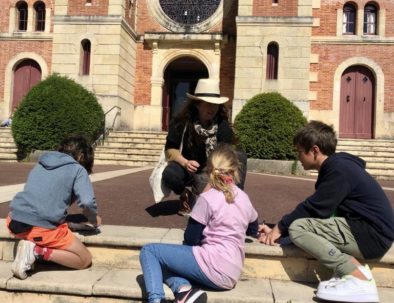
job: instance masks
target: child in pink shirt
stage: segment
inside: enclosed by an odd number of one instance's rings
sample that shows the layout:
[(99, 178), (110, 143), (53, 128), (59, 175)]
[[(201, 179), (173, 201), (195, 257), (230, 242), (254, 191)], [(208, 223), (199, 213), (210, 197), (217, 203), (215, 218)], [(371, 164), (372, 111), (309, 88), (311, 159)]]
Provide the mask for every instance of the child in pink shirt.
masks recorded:
[(164, 244), (160, 243), (146, 245), (141, 249), (140, 257), (149, 303), (166, 303), (163, 287), (163, 280), (174, 292), (175, 302), (184, 303), (207, 303), (207, 294), (201, 290), (191, 287), (193, 282), (210, 288), (222, 290), (234, 288), (240, 276), (244, 261), (244, 245), (246, 235), (256, 235), (258, 228), (258, 215), (247, 195), (235, 185), (239, 178), (238, 173), (239, 164), (235, 150), (228, 143), (217, 147), (211, 154), (208, 160), (208, 167), (209, 182), (205, 190), (199, 197), (192, 211), (185, 233), (185, 245)]

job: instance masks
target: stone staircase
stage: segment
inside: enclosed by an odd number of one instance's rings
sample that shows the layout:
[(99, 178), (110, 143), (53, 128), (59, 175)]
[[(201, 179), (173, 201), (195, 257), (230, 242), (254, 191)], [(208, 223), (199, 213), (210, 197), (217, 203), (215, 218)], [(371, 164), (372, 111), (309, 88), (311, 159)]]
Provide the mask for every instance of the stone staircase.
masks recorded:
[(394, 140), (366, 140), (344, 139), (340, 139), (337, 147), (337, 151), (345, 151), (352, 154), (360, 157), (367, 162), (367, 171), (377, 179), (386, 180), (394, 180)]
[[(133, 166), (154, 166), (157, 161), (165, 143), (166, 133), (162, 132), (126, 131), (111, 131), (103, 143), (96, 147), (95, 156), (95, 164), (115, 164)], [(367, 140), (339, 139), (338, 144), (337, 151), (345, 151), (363, 158), (367, 163), (367, 169), (375, 178), (383, 180), (394, 180), (394, 140)], [(0, 128), (0, 161), (16, 162), (17, 158), (16, 153), (17, 149), (13, 140), (10, 128)]]
[[(134, 166), (143, 166), (147, 165), (152, 166), (157, 162), (161, 151), (165, 143), (166, 132), (130, 132), (110, 132), (103, 145), (96, 147), (95, 163), (106, 164), (118, 164)], [(345, 151), (363, 158), (367, 163), (367, 170), (378, 179), (387, 180), (394, 180), (394, 140), (364, 140), (340, 139), (338, 143), (337, 151)]]
[(5, 128), (0, 128), (0, 161), (7, 162), (17, 162), (17, 158), (16, 151), (17, 153), (17, 148), (12, 135), (11, 128), (7, 127), (3, 127)]
[[(22, 281), (12, 277), (10, 267), (14, 257), (17, 241), (10, 236), (5, 227), (5, 219), (0, 219), (0, 301), (17, 303), (32, 302), (104, 303), (145, 302), (146, 296), (144, 289), (142, 274), (139, 263), (139, 252), (143, 244), (155, 242), (180, 244), (183, 237), (183, 230), (179, 229), (116, 226), (102, 225), (101, 233), (96, 235), (78, 235), (92, 253), (94, 266), (85, 270), (75, 271), (48, 264), (36, 264), (35, 269), (27, 279)], [(315, 302), (314, 293), (318, 280), (330, 278), (330, 273), (319, 265), (313, 258), (291, 245), (273, 247), (260, 244), (251, 239), (247, 239), (245, 264), (240, 281), (233, 290), (222, 292), (208, 291), (208, 302), (213, 303), (310, 303)], [(394, 303), (394, 247), (381, 259), (369, 263), (378, 286), (381, 303)], [(165, 288), (168, 299), (172, 298), (171, 290)]]
[(96, 147), (95, 154), (95, 164), (114, 164), (134, 166), (154, 166), (158, 160), (165, 143), (166, 136), (166, 132), (154, 132), (132, 131), (115, 131), (109, 133), (109, 134), (104, 141), (104, 143)]

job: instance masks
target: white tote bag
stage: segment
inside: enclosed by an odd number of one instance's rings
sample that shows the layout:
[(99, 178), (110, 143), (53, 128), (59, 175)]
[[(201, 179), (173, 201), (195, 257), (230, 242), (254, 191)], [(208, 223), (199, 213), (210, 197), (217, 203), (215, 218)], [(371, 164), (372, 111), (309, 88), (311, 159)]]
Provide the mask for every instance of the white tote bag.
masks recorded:
[[(166, 160), (165, 153), (165, 148), (163, 148), (158, 162), (152, 172), (149, 178), (150, 187), (151, 187), (153, 193), (154, 199), (156, 203), (161, 202), (162, 200), (170, 195), (171, 191), (172, 190), (167, 187), (166, 187), (162, 181), (162, 174), (168, 163)], [(180, 152), (182, 152), (183, 146), (183, 140), (186, 129), (186, 125), (185, 127), (182, 136), (180, 147)]]

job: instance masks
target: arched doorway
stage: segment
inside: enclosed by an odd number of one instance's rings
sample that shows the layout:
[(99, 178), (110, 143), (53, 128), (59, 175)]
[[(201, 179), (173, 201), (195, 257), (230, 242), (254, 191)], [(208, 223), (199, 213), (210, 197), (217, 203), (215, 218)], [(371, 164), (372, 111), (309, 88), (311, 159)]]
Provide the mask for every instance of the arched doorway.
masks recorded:
[(164, 73), (164, 82), (162, 104), (163, 108), (162, 123), (162, 128), (164, 131), (168, 131), (169, 122), (174, 115), (179, 111), (186, 99), (186, 93), (193, 93), (199, 78), (208, 78), (209, 74), (205, 65), (200, 61), (192, 57), (182, 57), (175, 60), (168, 65)]
[(344, 71), (341, 78), (340, 112), (339, 127), (339, 137), (344, 138), (353, 138), (368, 139), (373, 138), (374, 125), (375, 87), (375, 78), (372, 72), (367, 68), (363, 66), (351, 66)]
[(31, 59), (26, 59), (19, 63), (15, 68), (13, 78), (13, 85), (12, 106), (12, 110), (19, 105), (23, 98), (34, 85), (41, 81), (41, 69), (38, 63)]

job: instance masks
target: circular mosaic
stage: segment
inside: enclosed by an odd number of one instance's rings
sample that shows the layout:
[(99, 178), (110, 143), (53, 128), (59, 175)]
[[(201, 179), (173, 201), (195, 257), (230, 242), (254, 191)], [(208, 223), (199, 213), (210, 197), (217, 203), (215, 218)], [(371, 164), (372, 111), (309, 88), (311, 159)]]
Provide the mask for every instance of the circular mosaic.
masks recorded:
[(221, 1), (222, 0), (160, 0), (159, 1), (161, 8), (166, 15), (172, 20), (180, 24), (187, 25), (192, 25), (200, 23), (206, 20), (213, 15), (218, 8)]

